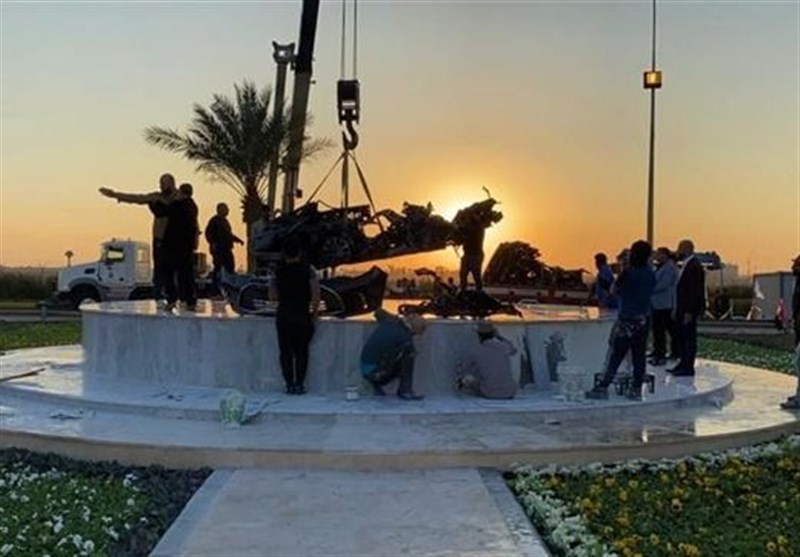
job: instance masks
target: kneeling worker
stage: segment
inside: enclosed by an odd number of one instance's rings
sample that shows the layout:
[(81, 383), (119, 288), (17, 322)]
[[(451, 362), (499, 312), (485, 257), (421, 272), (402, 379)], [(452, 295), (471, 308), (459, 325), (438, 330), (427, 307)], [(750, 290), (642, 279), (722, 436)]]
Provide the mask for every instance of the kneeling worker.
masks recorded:
[(456, 387), (460, 390), (490, 399), (511, 399), (516, 395), (517, 386), (512, 374), (510, 356), (514, 355), (517, 351), (511, 342), (499, 335), (494, 325), (488, 322), (482, 321), (477, 325), (478, 344), (471, 347), (459, 363), (457, 372)]
[(413, 393), (413, 374), (415, 351), (412, 337), (424, 333), (427, 324), (421, 316), (413, 314), (405, 317), (396, 316), (380, 308), (374, 313), (378, 323), (377, 327), (368, 338), (362, 350), (360, 363), (362, 374), (371, 384), (375, 395), (386, 396), (382, 387), (396, 378), (400, 381), (396, 395), (405, 400), (419, 400), (425, 397)]

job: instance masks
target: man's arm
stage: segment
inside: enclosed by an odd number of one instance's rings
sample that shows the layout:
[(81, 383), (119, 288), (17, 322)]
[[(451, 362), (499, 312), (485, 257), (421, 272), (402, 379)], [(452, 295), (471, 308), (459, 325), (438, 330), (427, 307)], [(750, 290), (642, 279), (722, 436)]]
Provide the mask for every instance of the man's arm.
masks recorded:
[(321, 297), (320, 285), (316, 270), (312, 265), (311, 267), (310, 276), (311, 298), (311, 309), (313, 317), (318, 315)]
[(131, 193), (117, 192), (109, 188), (101, 187), (98, 191), (103, 195), (115, 199), (119, 202), (138, 204), (146, 204), (162, 200), (162, 194), (159, 192), (154, 192), (143, 194), (135, 194)]

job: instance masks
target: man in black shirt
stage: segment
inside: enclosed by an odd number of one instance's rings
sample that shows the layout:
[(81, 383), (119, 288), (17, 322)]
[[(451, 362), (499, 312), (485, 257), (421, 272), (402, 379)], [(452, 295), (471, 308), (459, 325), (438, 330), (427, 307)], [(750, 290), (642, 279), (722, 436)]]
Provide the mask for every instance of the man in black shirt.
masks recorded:
[(197, 299), (194, 278), (194, 253), (197, 247), (199, 234), (198, 215), (198, 208), (192, 197), (193, 190), (190, 184), (182, 184), (179, 190), (180, 196), (170, 203), (159, 207), (157, 203), (154, 213), (163, 211), (163, 216), (167, 216), (167, 224), (163, 239), (165, 288), (167, 299), (167, 311), (172, 310), (179, 299), (186, 305), (186, 310), (195, 311)]
[(308, 365), (309, 353), (309, 345), (314, 333), (314, 325), (320, 302), (320, 288), (316, 270), (309, 264), (302, 261), (300, 243), (289, 239), (283, 246), (284, 260), (278, 267), (270, 286), (270, 299), (278, 301), (276, 324), (278, 338), (280, 363), (286, 387), (286, 394), (305, 395), (306, 389), (304, 384)]
[(209, 250), (213, 259), (213, 277), (214, 285), (218, 290), (221, 273), (223, 269), (228, 273), (233, 273), (235, 268), (233, 249), (234, 243), (245, 244), (242, 240), (233, 233), (228, 219), (229, 209), (226, 203), (219, 203), (216, 208), (216, 215), (209, 220), (205, 229), (205, 237), (209, 245)]
[(482, 281), (482, 266), (484, 257), (483, 246), (485, 231), (485, 227), (478, 221), (477, 217), (471, 217), (469, 221), (464, 225), (461, 232), (462, 236), (462, 246), (463, 252), (460, 263), (460, 288), (465, 291), (467, 287), (468, 274), (472, 274), (476, 290), (482, 290), (483, 286)]

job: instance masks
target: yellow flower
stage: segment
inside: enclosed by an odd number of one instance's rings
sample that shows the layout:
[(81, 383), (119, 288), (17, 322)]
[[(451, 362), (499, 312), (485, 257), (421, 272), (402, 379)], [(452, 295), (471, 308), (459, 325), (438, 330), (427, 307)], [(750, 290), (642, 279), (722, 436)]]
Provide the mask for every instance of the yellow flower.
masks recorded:
[(628, 500), (628, 495), (627, 491), (623, 489), (619, 492), (618, 496), (620, 500), (620, 501), (625, 502)]
[(631, 480), (628, 482), (628, 486), (632, 489), (636, 489), (638, 486), (639, 485), (637, 480)]
[(608, 487), (613, 487), (616, 483), (616, 479), (613, 477), (607, 477), (609, 478), (605, 478), (605, 486)]
[(624, 528), (628, 528), (630, 525), (630, 520), (628, 516), (629, 515), (622, 513), (624, 514), (621, 514), (616, 517), (616, 521), (620, 526)]
[(769, 541), (766, 545), (767, 550), (769, 554), (775, 554), (777, 551), (777, 546), (773, 541)]
[(660, 543), (660, 539), (658, 535), (654, 534), (651, 534), (649, 540), (652, 545), (657, 545)]
[(680, 499), (676, 498), (673, 498), (671, 502), (671, 506), (672, 510), (676, 512), (680, 512), (683, 508), (683, 505)]
[(695, 545), (691, 544), (684, 543), (680, 543), (678, 547), (680, 555), (687, 557), (699, 557), (701, 554), (699, 550)]

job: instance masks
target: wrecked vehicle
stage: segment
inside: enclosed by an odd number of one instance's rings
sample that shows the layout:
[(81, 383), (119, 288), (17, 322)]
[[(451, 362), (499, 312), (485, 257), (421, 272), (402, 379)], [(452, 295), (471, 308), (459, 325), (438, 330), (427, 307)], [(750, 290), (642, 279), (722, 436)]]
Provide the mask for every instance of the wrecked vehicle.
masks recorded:
[(463, 317), (484, 318), (492, 315), (501, 314), (522, 317), (521, 313), (513, 304), (501, 301), (481, 290), (461, 290), (456, 287), (445, 282), (432, 270), (425, 268), (421, 268), (414, 271), (417, 276), (427, 276), (433, 278), (433, 294), (429, 299), (417, 304), (401, 304), (398, 309), (400, 313), (405, 315), (413, 313), (422, 314), (430, 314), (445, 318), (452, 317)]
[[(486, 228), (502, 219), (502, 213), (495, 210), (496, 200), (490, 197), (459, 211), (452, 222), (434, 213), (432, 205), (418, 205), (405, 203), (401, 213), (388, 209), (373, 213), (369, 205), (352, 206), (338, 209), (320, 210), (317, 202), (308, 203), (288, 214), (275, 218), (254, 234), (252, 246), (256, 265), (256, 276), (230, 275), (224, 283), (224, 292), (237, 312), (267, 314), (271, 312), (268, 296), (269, 277), (282, 256), (283, 243), (290, 238), (298, 238), (303, 246), (306, 260), (318, 269), (334, 268), (341, 265), (362, 263), (399, 256), (434, 251), (461, 244), (465, 227), (477, 224)], [(370, 312), (381, 306), (386, 282), (385, 273), (375, 266), (371, 271), (357, 277), (338, 277), (322, 280), (324, 313), (344, 317)]]

